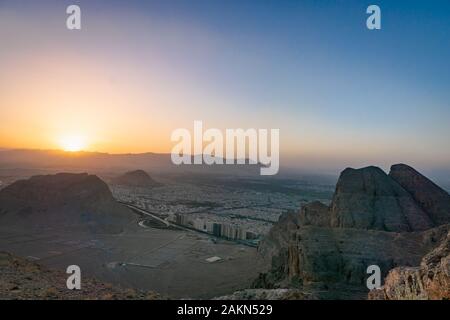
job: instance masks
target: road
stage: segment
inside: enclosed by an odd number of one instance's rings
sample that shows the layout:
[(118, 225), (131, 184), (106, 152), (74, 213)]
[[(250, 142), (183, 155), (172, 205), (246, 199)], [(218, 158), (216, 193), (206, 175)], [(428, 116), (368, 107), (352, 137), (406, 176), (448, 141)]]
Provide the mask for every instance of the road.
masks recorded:
[(253, 243), (242, 240), (233, 240), (215, 236), (215, 235), (211, 234), (207, 232), (188, 227), (170, 222), (161, 218), (155, 214), (140, 208), (131, 204), (120, 201), (117, 201), (120, 203), (130, 208), (143, 214), (151, 217), (163, 223), (167, 226), (170, 226), (190, 232), (199, 233), (215, 239), (220, 238), (228, 241), (237, 243), (252, 247), (257, 247), (257, 245)]
[(143, 214), (151, 217), (154, 219), (159, 221), (163, 223), (168, 227), (172, 225), (172, 226), (176, 226), (174, 225), (173, 225), (169, 222), (157, 216), (156, 215), (142, 209), (133, 205), (128, 204), (121, 202), (123, 204), (130, 208)]
[[(157, 215), (133, 205), (124, 202), (118, 201), (122, 204), (128, 207), (145, 215), (149, 216), (154, 219), (163, 223), (168, 227), (170, 226), (176, 228), (184, 230), (184, 231), (201, 233), (206, 234), (213, 237), (214, 236), (204, 232), (202, 232), (198, 230), (189, 228), (181, 225), (170, 222), (161, 218)], [(143, 226), (140, 222), (139, 225)]]

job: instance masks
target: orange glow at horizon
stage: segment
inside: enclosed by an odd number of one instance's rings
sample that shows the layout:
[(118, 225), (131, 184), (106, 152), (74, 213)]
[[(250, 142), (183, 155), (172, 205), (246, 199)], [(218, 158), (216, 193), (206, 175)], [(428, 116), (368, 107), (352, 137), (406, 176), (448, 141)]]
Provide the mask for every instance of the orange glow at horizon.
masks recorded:
[(110, 153), (135, 153), (148, 152), (165, 153), (171, 150), (170, 134), (173, 126), (180, 126), (179, 119), (185, 115), (179, 111), (180, 118), (171, 117), (159, 107), (163, 105), (177, 105), (176, 99), (168, 101), (159, 95), (146, 92), (151, 81), (148, 77), (146, 82), (136, 81), (137, 75), (128, 75), (128, 81), (142, 85), (132, 85), (126, 82), (116, 84), (112, 81), (108, 67), (68, 55), (63, 56), (67, 60), (49, 55), (35, 61), (23, 56), (20, 60), (24, 69), (5, 68), (4, 73), (7, 77), (0, 77), (0, 118), (2, 122), (0, 129), (0, 147), (5, 148), (44, 149), (51, 150), (103, 152)]

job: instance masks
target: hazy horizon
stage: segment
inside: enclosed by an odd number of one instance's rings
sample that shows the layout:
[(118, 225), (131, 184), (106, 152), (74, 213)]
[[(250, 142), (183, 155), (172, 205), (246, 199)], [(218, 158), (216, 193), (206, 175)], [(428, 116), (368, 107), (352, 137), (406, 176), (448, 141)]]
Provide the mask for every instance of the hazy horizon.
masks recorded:
[[(343, 164), (345, 165), (336, 164), (332, 166), (323, 167), (297, 166), (287, 163), (281, 158), (279, 177), (284, 178), (291, 177), (296, 179), (314, 176), (326, 176), (330, 179), (336, 182), (339, 175), (344, 169), (349, 168), (360, 169), (369, 166), (376, 166), (381, 168), (385, 173), (389, 173), (391, 165), (402, 163), (400, 162), (394, 162), (390, 163), (384, 162), (377, 163), (368, 161), (360, 165)], [(45, 152), (61, 154), (68, 158), (72, 158), (76, 159), (79, 155), (83, 155), (88, 156), (97, 154), (111, 156), (140, 156), (148, 154), (159, 156), (165, 156), (169, 157), (171, 153), (160, 153), (150, 152), (134, 153), (113, 153), (93, 151), (85, 151), (81, 150), (76, 152), (66, 151), (59, 149), (42, 149), (12, 148), (5, 148), (0, 146), (0, 152), (5, 151), (28, 151)], [(450, 192), (450, 172), (447, 168), (431, 167), (421, 167), (413, 166), (416, 170), (432, 179), (436, 184)], [(150, 162), (149, 163), (140, 165), (132, 164), (133, 169), (145, 169), (146, 165), (151, 166), (156, 164)], [(407, 162), (405, 164), (410, 165), (412, 164)], [(84, 161), (81, 165), (86, 164)], [(85, 169), (89, 172), (88, 168)], [(72, 162), (71, 164), (76, 164)]]

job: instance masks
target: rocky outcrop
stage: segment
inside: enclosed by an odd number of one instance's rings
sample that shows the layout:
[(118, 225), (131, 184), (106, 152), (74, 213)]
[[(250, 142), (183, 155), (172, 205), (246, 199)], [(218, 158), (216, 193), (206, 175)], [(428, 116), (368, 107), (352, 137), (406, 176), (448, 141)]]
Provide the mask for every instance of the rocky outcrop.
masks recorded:
[(84, 173), (80, 174), (61, 173), (56, 175), (34, 176), (27, 180), (19, 180), (0, 191), (0, 223), (13, 227), (26, 229), (53, 228), (79, 228), (91, 231), (112, 232), (120, 232), (122, 228), (133, 216), (132, 212), (115, 201), (106, 183), (96, 176)]
[(392, 165), (389, 176), (401, 185), (407, 192), (411, 194), (414, 199), (418, 204), (429, 216), (431, 221), (436, 225), (450, 223), (450, 195), (444, 190), (411, 167), (403, 164)]
[(346, 169), (342, 172), (337, 184), (335, 192), (330, 209), (332, 227), (365, 229), (398, 232), (427, 230), (434, 225), (428, 215), (416, 202), (411, 195), (396, 182), (380, 169), (376, 167), (368, 167), (361, 169)]
[(112, 183), (118, 185), (129, 187), (150, 188), (155, 187), (161, 185), (152, 179), (145, 171), (141, 170), (136, 170), (134, 171), (130, 171), (114, 179), (113, 179)]
[(391, 270), (385, 280), (382, 289), (374, 290), (369, 293), (369, 299), (381, 300), (441, 299), (450, 300), (450, 232), (439, 246), (424, 257), (419, 267), (398, 267)]
[[(303, 207), (298, 214), (283, 216), (260, 245), (259, 252), (271, 265), (271, 271), (261, 275), (255, 282), (255, 287), (272, 288), (300, 287), (304, 289), (318, 288), (320, 293), (316, 293), (319, 297), (334, 298), (367, 298), (366, 277), (367, 266), (374, 264), (379, 266), (384, 278), (391, 269), (401, 266), (417, 266), (423, 257), (437, 246), (447, 235), (450, 229), (450, 225), (436, 222), (445, 220), (437, 220), (431, 211), (437, 208), (445, 208), (447, 199), (442, 194), (436, 199), (434, 194), (415, 192), (413, 187), (406, 189), (402, 186), (408, 179), (397, 181), (395, 177), (385, 174), (380, 168), (368, 167), (361, 169), (347, 169), (343, 171), (337, 184), (333, 199), (329, 207), (317, 202), (310, 203)], [(446, 216), (440, 210), (438, 216)], [(426, 207), (423, 203), (432, 204)]]
[(419, 265), (421, 258), (436, 246), (436, 242), (443, 238), (450, 229), (449, 224), (423, 232), (398, 233), (372, 230), (364, 230), (345, 228), (327, 228), (310, 226), (300, 227), (295, 230), (290, 230), (288, 239), (278, 252), (271, 257), (272, 270), (255, 281), (255, 287), (273, 288), (284, 287), (295, 287), (310, 290), (311, 287), (328, 288), (341, 285), (350, 285), (354, 291), (353, 297), (346, 291), (326, 292), (322, 295), (316, 292), (316, 296), (331, 298), (364, 298), (367, 293), (365, 281), (367, 277), (366, 269), (370, 265), (379, 265), (384, 278), (392, 268), (403, 265), (410, 266)]
[(315, 201), (309, 204), (302, 207), (300, 211), (299, 223), (304, 226), (311, 225), (321, 227), (330, 227), (331, 221), (328, 207), (319, 201)]
[(270, 259), (274, 256), (278, 255), (280, 251), (287, 248), (287, 245), (291, 236), (290, 231), (297, 229), (300, 225), (299, 215), (294, 212), (291, 211), (284, 213), (279, 217), (279, 221), (271, 228), (267, 236), (263, 240), (263, 244), (258, 247), (259, 252), (261, 253), (264, 258)]

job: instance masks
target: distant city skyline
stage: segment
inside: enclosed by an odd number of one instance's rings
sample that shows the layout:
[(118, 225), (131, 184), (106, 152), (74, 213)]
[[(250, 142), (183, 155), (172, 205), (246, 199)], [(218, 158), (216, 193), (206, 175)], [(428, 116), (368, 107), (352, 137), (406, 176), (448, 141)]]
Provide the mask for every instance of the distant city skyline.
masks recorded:
[[(147, 1), (62, 1), (19, 1), (1, 0), (0, 5), (0, 112), (0, 147), (11, 148), (84, 150), (112, 153), (170, 153), (173, 144), (170, 140), (171, 132), (178, 128), (192, 129), (193, 120), (202, 120), (206, 128), (280, 128), (280, 165), (285, 166), (330, 171), (349, 166), (358, 167), (374, 164), (382, 167), (401, 162), (423, 169), (450, 172), (450, 149), (447, 144), (450, 133), (450, 3), (446, 1), (277, 1)], [(82, 9), (82, 30), (66, 30), (66, 6), (75, 3)], [(371, 4), (378, 4), (382, 11), (382, 29), (370, 31), (366, 27), (366, 7)]]

